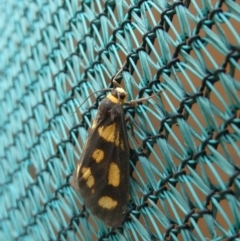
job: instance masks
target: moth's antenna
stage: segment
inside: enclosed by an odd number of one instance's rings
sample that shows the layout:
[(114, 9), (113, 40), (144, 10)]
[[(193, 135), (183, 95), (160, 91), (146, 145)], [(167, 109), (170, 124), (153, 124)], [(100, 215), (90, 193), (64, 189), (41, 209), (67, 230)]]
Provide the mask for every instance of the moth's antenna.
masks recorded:
[(122, 73), (124, 68), (126, 64), (126, 62), (124, 62), (123, 66), (121, 68), (116, 74), (113, 79), (113, 81), (112, 81), (115, 86), (122, 88), (122, 87), (116, 80), (118, 76)]
[[(125, 104), (134, 105), (134, 103), (136, 103), (140, 102), (145, 101), (158, 95), (163, 91), (161, 89), (159, 92), (147, 97), (144, 97), (136, 100), (132, 100), (128, 102), (125, 102)], [(117, 72), (113, 79), (113, 81), (112, 81), (115, 86), (122, 88), (122, 87), (116, 80), (118, 76), (122, 73), (124, 68), (126, 64), (126, 61), (125, 61), (122, 68)]]
[(92, 96), (96, 93), (101, 92), (107, 91), (111, 91), (113, 89), (109, 88), (105, 88), (107, 89), (103, 89), (95, 91), (88, 96), (79, 106), (73, 113), (72, 116), (77, 110), (78, 109)]
[[(98, 92), (105, 91), (110, 91), (113, 89), (109, 88), (105, 88), (107, 89), (98, 90), (90, 94), (80, 105), (73, 113), (72, 116), (77, 110), (78, 109), (92, 96), (96, 93)], [(126, 63), (126, 61), (123, 65), (123, 66), (115, 75), (112, 82), (113, 82), (114, 85), (119, 87), (122, 88), (120, 84), (116, 81), (116, 78), (121, 74)]]

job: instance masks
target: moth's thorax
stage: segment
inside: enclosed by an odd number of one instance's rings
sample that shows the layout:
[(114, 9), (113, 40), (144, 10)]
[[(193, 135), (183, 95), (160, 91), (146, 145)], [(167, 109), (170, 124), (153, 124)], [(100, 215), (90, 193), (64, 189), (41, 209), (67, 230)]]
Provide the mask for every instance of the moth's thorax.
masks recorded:
[(111, 93), (107, 96), (107, 100), (108, 98), (111, 102), (116, 103), (124, 104), (126, 100), (127, 96), (127, 94), (123, 88), (118, 87), (113, 89), (112, 89)]

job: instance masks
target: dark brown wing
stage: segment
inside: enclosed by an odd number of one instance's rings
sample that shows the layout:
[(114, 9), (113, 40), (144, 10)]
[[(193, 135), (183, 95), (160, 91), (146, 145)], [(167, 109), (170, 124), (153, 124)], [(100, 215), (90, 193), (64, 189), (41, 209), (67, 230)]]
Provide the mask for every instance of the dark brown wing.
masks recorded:
[(82, 153), (81, 160), (74, 174), (74, 178), (76, 183), (79, 188), (80, 193), (84, 200), (86, 207), (94, 214), (108, 225), (113, 227), (119, 225), (124, 219), (126, 214), (129, 191), (129, 165), (129, 147), (127, 135), (124, 111), (121, 105), (114, 103), (107, 99), (104, 99), (101, 104), (96, 118), (90, 131), (86, 146)]

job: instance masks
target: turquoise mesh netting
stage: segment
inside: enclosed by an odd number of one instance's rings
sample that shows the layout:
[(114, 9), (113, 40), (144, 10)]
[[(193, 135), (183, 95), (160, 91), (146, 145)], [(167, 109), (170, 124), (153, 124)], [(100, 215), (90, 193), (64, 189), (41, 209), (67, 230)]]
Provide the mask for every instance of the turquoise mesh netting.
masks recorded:
[[(182, 0), (177, 1), (157, 0), (88, 0), (84, 1), (70, 0), (8, 0), (0, 5), (1, 18), (0, 25), (0, 82), (1, 86), (0, 99), (0, 158), (0, 240), (38, 240), (175, 240), (240, 240), (240, 80), (240, 2), (231, 0)], [(69, 183), (71, 176), (80, 157), (89, 126), (96, 115), (98, 105), (107, 93), (98, 92), (81, 105), (92, 92), (112, 86), (111, 79), (125, 63), (124, 70), (118, 80), (128, 93), (130, 100), (159, 93), (154, 97), (134, 108), (125, 107), (126, 115), (132, 120), (135, 139), (131, 133), (131, 127), (128, 123), (129, 142), (131, 149), (131, 173), (130, 194), (127, 218), (121, 226), (115, 229), (110, 228), (86, 210), (82, 199)]]

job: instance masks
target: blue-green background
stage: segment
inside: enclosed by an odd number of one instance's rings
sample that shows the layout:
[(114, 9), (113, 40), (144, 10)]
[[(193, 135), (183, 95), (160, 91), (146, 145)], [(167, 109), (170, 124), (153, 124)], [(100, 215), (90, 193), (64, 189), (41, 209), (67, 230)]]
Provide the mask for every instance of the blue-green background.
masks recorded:
[[(240, 240), (240, 99), (240, 36), (240, 2), (231, 0), (219, 1), (204, 0), (200, 1), (169, 1), (159, 0), (145, 1), (123, 0), (93, 1), (61, 0), (33, 1), (7, 0), (0, 3), (0, 211), (0, 240), (40, 240), (185, 240)], [(112, 86), (110, 81), (125, 62), (125, 67), (119, 80), (129, 95), (129, 100), (156, 93), (158, 95), (137, 107), (125, 109), (133, 124), (134, 139), (129, 126), (129, 142), (132, 149), (130, 164), (132, 170), (128, 210), (130, 214), (122, 226), (112, 230), (82, 207), (84, 201), (69, 185), (72, 173), (80, 157), (87, 133), (104, 93), (98, 92), (81, 105), (92, 92)]]

